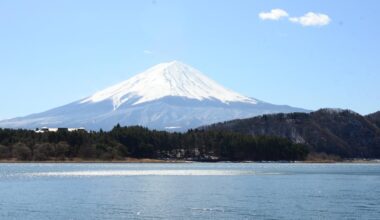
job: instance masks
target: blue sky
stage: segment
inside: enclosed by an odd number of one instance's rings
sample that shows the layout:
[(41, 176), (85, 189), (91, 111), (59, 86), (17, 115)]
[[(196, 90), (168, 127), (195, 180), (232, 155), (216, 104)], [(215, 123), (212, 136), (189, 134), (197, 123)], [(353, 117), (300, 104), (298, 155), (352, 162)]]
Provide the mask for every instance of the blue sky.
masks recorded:
[[(380, 54), (379, 1), (321, 0), (257, 1), (249, 0), (243, 1), (233, 0), (220, 1), (189, 0), (185, 1), (161, 0), (117, 1), (41, 1), (1, 0), (0, 5), (0, 96), (1, 104), (0, 119), (21, 116), (46, 110), (86, 97), (94, 92), (124, 80), (160, 62), (179, 60), (195, 67), (224, 86), (242, 94), (277, 104), (287, 104), (312, 110), (324, 107), (348, 108), (363, 114), (380, 110)], [(328, 16), (328, 21), (322, 19), (308, 26), (301, 17), (311, 11), (317, 16), (322, 14)], [(288, 16), (260, 17), (260, 13), (270, 13), (272, 9), (282, 9)]]

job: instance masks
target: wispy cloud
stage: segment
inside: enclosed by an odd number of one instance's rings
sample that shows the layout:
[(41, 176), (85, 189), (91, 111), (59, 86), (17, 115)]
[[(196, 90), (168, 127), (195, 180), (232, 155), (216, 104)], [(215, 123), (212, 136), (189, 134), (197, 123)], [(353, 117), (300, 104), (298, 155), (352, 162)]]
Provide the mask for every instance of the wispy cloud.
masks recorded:
[(313, 12), (309, 12), (302, 16), (298, 17), (291, 17), (290, 16), (285, 10), (277, 8), (278, 9), (272, 9), (271, 11), (267, 12), (260, 12), (258, 16), (262, 20), (271, 20), (276, 21), (286, 17), (289, 17), (288, 19), (290, 22), (299, 24), (303, 26), (323, 26), (328, 25), (331, 21), (330, 17), (326, 14), (319, 13)]
[(328, 25), (331, 21), (330, 17), (328, 15), (319, 13), (309, 12), (304, 15), (300, 17), (293, 17), (289, 18), (290, 21), (294, 23), (298, 23), (302, 25), (303, 26), (323, 26)]
[(153, 54), (153, 51), (149, 50), (144, 50), (143, 53), (146, 54), (150, 55)]
[(259, 13), (259, 18), (263, 20), (278, 20), (284, 17), (288, 17), (289, 16), (287, 12), (285, 10), (281, 9), (273, 9), (269, 12), (263, 12)]

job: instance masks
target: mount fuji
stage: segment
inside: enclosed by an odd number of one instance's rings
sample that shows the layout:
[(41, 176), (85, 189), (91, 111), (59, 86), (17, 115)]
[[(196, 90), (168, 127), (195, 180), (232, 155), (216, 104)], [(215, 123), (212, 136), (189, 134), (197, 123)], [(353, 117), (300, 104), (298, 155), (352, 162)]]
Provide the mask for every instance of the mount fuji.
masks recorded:
[(69, 104), (43, 112), (23, 117), (0, 121), (0, 127), (7, 128), (22, 128), (33, 129), (39, 127), (83, 127), (89, 130), (109, 130), (118, 123), (123, 126), (132, 125), (141, 125), (152, 129), (181, 131), (213, 123), (240, 118), (246, 118), (271, 113), (307, 112), (307, 110), (283, 105), (275, 105), (242, 95), (227, 89), (207, 77), (193, 67), (177, 61), (159, 64), (125, 81), (95, 93), (91, 96)]

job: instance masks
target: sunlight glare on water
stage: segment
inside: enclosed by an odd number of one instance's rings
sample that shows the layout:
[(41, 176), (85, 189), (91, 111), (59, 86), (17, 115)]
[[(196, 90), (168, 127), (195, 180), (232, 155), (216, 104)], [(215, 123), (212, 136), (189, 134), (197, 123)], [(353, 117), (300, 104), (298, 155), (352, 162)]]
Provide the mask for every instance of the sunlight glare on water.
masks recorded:
[(29, 176), (221, 176), (244, 175), (255, 175), (255, 171), (233, 170), (119, 170), (115, 171), (105, 170), (101, 170), (97, 171), (82, 171), (60, 172), (48, 172), (26, 173), (22, 175)]

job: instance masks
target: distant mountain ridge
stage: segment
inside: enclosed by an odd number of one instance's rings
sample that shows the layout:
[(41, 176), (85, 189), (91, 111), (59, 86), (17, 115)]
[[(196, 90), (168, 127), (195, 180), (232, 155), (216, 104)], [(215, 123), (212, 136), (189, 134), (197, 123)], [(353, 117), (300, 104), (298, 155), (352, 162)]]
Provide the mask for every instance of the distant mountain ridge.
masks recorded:
[(109, 130), (117, 124), (124, 126), (139, 125), (152, 129), (182, 131), (217, 122), (240, 118), (246, 118), (263, 114), (282, 112), (305, 112), (309, 110), (282, 105), (275, 105), (242, 95), (227, 89), (202, 74), (199, 70), (178, 61), (173, 61), (166, 63), (161, 63), (125, 81), (100, 91), (88, 97), (72, 103), (40, 113), (29, 115), (29, 116), (0, 121), (0, 127), (7, 128), (22, 128), (33, 129), (39, 127), (83, 127), (89, 130)]
[(294, 142), (306, 144), (310, 147), (312, 151), (337, 155), (347, 158), (380, 158), (380, 127), (378, 127), (379, 112), (366, 116), (362, 116), (350, 110), (330, 109), (323, 109), (309, 113), (274, 114), (259, 116), (247, 119), (235, 120), (219, 123), (204, 127), (207, 130), (216, 130), (231, 131), (255, 136), (260, 135), (265, 135), (283, 137), (287, 138)]

